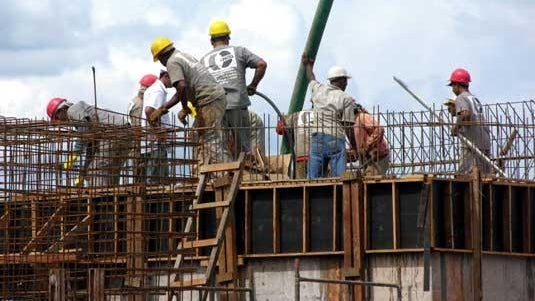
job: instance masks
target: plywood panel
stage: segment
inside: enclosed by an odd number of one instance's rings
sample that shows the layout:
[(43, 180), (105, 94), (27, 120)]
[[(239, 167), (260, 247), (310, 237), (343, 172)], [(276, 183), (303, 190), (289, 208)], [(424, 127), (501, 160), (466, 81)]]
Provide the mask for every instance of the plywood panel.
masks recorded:
[(279, 193), (285, 197), (281, 198), (280, 206), (280, 231), (281, 235), (280, 246), (281, 253), (300, 252), (302, 249), (303, 239), (302, 235), (303, 231), (303, 193), (301, 188), (289, 188), (287, 189), (279, 189)]
[(423, 183), (417, 182), (411, 183), (401, 183), (397, 184), (398, 188), (399, 197), (400, 243), (400, 248), (414, 248), (419, 247), (418, 240), (419, 235), (418, 230), (418, 210)]
[(394, 247), (393, 221), (392, 190), (392, 184), (388, 183), (386, 184), (367, 184), (367, 196), (368, 202), (367, 204), (369, 212), (368, 218), (369, 249), (393, 249)]
[(310, 251), (314, 252), (323, 251), (332, 251), (333, 247), (333, 198), (334, 196), (332, 187), (309, 187), (309, 206), (310, 236)]
[(251, 205), (251, 235), (252, 253), (273, 253), (273, 190), (269, 189), (270, 190), (263, 190), (251, 191), (251, 197), (250, 201)]

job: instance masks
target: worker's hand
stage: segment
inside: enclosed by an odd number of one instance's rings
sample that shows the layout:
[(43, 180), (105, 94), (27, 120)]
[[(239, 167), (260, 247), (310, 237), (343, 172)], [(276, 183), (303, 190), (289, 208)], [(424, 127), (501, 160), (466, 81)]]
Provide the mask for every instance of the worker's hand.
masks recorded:
[(183, 109), (179, 111), (178, 115), (178, 119), (185, 125), (187, 125), (188, 124), (187, 119), (188, 114), (189, 114), (188, 110), (184, 109)]
[(149, 122), (152, 123), (157, 123), (162, 115), (168, 113), (168, 109), (166, 107), (162, 106), (161, 106), (153, 112), (152, 113), (149, 117)]
[(82, 176), (79, 176), (75, 179), (74, 186), (78, 187), (82, 187), (84, 183), (84, 180)]
[(284, 133), (284, 124), (282, 120), (280, 118), (277, 123), (276, 132), (279, 135), (283, 135)]
[(248, 85), (247, 88), (248, 95), (251, 96), (255, 94), (257, 89), (257, 85), (252, 83)]
[(453, 136), (457, 136), (458, 134), (459, 129), (457, 125), (454, 125), (451, 130), (451, 135)]
[(69, 156), (65, 162), (63, 164), (63, 169), (67, 170), (72, 168), (74, 164), (77, 160), (78, 159), (78, 155), (73, 153), (74, 154), (69, 155)]
[(303, 53), (302, 56), (302, 64), (306, 66), (307, 65), (313, 65), (314, 63), (314, 59), (310, 58), (306, 53)]

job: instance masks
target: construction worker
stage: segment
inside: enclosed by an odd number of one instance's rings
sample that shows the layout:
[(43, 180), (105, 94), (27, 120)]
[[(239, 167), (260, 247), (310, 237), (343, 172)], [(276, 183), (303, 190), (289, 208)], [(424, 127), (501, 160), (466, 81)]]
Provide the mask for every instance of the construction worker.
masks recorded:
[[(268, 64), (261, 58), (244, 47), (229, 45), (231, 32), (227, 23), (223, 21), (216, 21), (210, 24), (209, 32), (212, 48), (214, 49), (201, 58), (201, 63), (206, 66), (219, 84), (223, 86), (227, 94), (227, 105), (225, 115), (223, 122), (225, 128), (232, 129), (225, 134), (232, 135), (235, 142), (235, 148), (230, 150), (233, 156), (236, 159), (240, 152), (251, 153), (250, 136), (250, 129), (251, 123), (249, 117), (248, 108), (251, 104), (249, 96), (255, 93), (258, 85), (264, 76)], [(255, 74), (250, 84), (246, 86), (246, 68), (251, 68), (255, 69)]]
[(145, 74), (139, 81), (140, 86), (137, 95), (132, 99), (127, 111), (129, 119), (131, 126), (141, 126), (141, 119), (143, 115), (143, 98), (144, 92), (159, 78), (153, 74)]
[(308, 177), (313, 179), (326, 176), (328, 164), (330, 163), (332, 177), (339, 177), (345, 170), (346, 163), (345, 132), (344, 127), (350, 126), (354, 121), (354, 101), (348, 94), (344, 92), (347, 86), (347, 81), (350, 77), (344, 68), (337, 66), (332, 67), (328, 73), (329, 84), (322, 84), (317, 81), (313, 72), (313, 68), (314, 60), (303, 54), (302, 58), (302, 62), (306, 69), (306, 74), (312, 94), (312, 99), (314, 118), (311, 132), (310, 151), (310, 155)]
[[(82, 101), (75, 103), (68, 102), (65, 98), (56, 97), (50, 100), (47, 106), (47, 114), (54, 123), (69, 122), (76, 122), (75, 126), (77, 131), (83, 133), (91, 133), (94, 135), (82, 135), (75, 145), (73, 151), (63, 165), (63, 169), (71, 169), (77, 161), (81, 154), (85, 152), (85, 162), (81, 168), (79, 177), (75, 180), (75, 185), (79, 186), (83, 186), (85, 180), (89, 181), (89, 186), (107, 186), (119, 184), (121, 169), (126, 160), (131, 148), (133, 139), (129, 124), (126, 116), (121, 114), (96, 108)], [(113, 139), (108, 139), (105, 132), (111, 128), (112, 130)]]
[(296, 162), (296, 179), (303, 179), (307, 178), (307, 167), (309, 160), (309, 153), (310, 141), (312, 126), (312, 121), (313, 119), (311, 110), (305, 110), (293, 113), (284, 116), (284, 123), (288, 126), (285, 129), (282, 120), (279, 120), (277, 126), (276, 131), (279, 135), (283, 135), (286, 130), (286, 133), (292, 141), (295, 150)]
[[(452, 129), (452, 135), (455, 136), (459, 133), (465, 137), (486, 156), (490, 158), (490, 129), (485, 123), (483, 108), (478, 98), (471, 94), (469, 90), (471, 79), (469, 72), (459, 67), (452, 72), (449, 85), (456, 96), (455, 105), (456, 122)], [(484, 175), (491, 172), (491, 166), (486, 161), (465, 145), (461, 143), (461, 157), (458, 171), (464, 174), (469, 173), (476, 164)]]
[(175, 95), (163, 105), (152, 113), (149, 119), (154, 122), (180, 101), (182, 108), (178, 114), (178, 118), (182, 123), (187, 124), (187, 117), (192, 111), (187, 104), (189, 99), (197, 113), (194, 124), (194, 128), (200, 128), (198, 135), (200, 145), (197, 153), (200, 165), (221, 162), (226, 162), (230, 160), (229, 152), (222, 138), (222, 122), (227, 103), (224, 89), (215, 80), (204, 65), (200, 64), (194, 57), (175, 49), (172, 41), (165, 37), (159, 37), (152, 42), (151, 50), (154, 61), (159, 61), (163, 65), (167, 67), (172, 85), (176, 90)]
[(353, 127), (356, 151), (362, 170), (362, 174), (366, 176), (384, 175), (388, 169), (389, 163), (389, 149), (388, 144), (384, 136), (384, 128), (380, 126), (378, 122), (359, 104), (355, 103), (355, 123)]
[(144, 101), (143, 110), (143, 126), (150, 129), (147, 139), (142, 148), (142, 158), (147, 183), (162, 183), (166, 181), (169, 176), (168, 155), (167, 137), (165, 129), (171, 126), (171, 121), (168, 113), (162, 114), (159, 119), (153, 122), (147, 122), (152, 113), (165, 104), (167, 100), (167, 89), (172, 87), (169, 75), (167, 71), (162, 70), (158, 78), (144, 93), (143, 97)]

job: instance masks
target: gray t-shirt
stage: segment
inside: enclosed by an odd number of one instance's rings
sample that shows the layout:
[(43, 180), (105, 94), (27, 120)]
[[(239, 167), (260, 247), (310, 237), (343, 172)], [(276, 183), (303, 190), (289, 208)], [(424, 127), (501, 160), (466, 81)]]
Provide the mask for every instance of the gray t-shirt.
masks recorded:
[(485, 123), (485, 118), (483, 114), (483, 107), (476, 97), (468, 92), (464, 92), (457, 97), (455, 102), (457, 115), (462, 111), (469, 111), (471, 115), (471, 125), (464, 125), (459, 128), (459, 132), (467, 138), (478, 148), (484, 153), (488, 153), (490, 150), (490, 129)]
[(188, 94), (192, 93), (194, 95), (193, 99), (189, 99), (195, 107), (202, 106), (207, 104), (225, 95), (225, 90), (216, 81), (205, 66), (200, 63), (191, 55), (175, 50), (169, 59), (166, 67), (173, 85), (180, 80), (185, 80), (190, 90)]
[(248, 107), (251, 103), (248, 96), (247, 91), (245, 75), (247, 67), (251, 68), (255, 68), (257, 63), (261, 58), (244, 47), (236, 46), (221, 46), (214, 49), (201, 58), (201, 63), (208, 68), (209, 71), (220, 85), (222, 85), (227, 93), (227, 109), (236, 109)]
[(345, 138), (345, 132), (341, 122), (346, 122), (353, 123), (355, 118), (354, 115), (354, 102), (351, 96), (350, 96), (339, 88), (330, 84), (322, 84), (315, 80), (313, 80), (308, 84), (312, 91), (312, 98), (314, 118), (312, 124), (312, 133), (320, 132), (341, 138)]

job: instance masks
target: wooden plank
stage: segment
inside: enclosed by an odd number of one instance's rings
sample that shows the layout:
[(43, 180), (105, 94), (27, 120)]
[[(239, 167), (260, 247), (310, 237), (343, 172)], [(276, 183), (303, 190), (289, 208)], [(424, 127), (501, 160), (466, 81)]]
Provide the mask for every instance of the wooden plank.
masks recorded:
[(12, 254), (0, 255), (0, 264), (48, 264), (46, 265), (57, 263), (70, 262), (74, 262), (80, 259), (76, 253), (61, 252), (63, 253), (41, 253), (19, 254)]
[(215, 208), (222, 207), (227, 207), (231, 204), (230, 203), (229, 201), (217, 201), (215, 202), (210, 202), (198, 204), (193, 205), (191, 209), (194, 210), (199, 210)]
[[(464, 190), (463, 197), (462, 196), (464, 208), (464, 249), (471, 249), (472, 247), (472, 231), (470, 231), (472, 222), (471, 209), (472, 206), (470, 201), (471, 197), (469, 189), (468, 190)], [(480, 210), (481, 212), (481, 207)]]
[(186, 241), (182, 243), (182, 249), (189, 249), (196, 248), (211, 247), (215, 246), (219, 243), (218, 242), (216, 238), (208, 238), (210, 239), (206, 239), (191, 241)]
[(302, 252), (307, 252), (309, 249), (309, 190), (305, 187), (303, 187), (303, 213), (302, 211), (303, 220), (302, 235), (303, 239)]
[(472, 173), (472, 189), (471, 216), (472, 221), (471, 226), (472, 232), (471, 236), (472, 238), (472, 248), (473, 252), (472, 265), (472, 275), (473, 296), (475, 301), (481, 301), (483, 296), (482, 289), (482, 284), (481, 239), (481, 197), (480, 190), (481, 180), (479, 170), (476, 166)]
[(37, 207), (38, 205), (36, 200), (32, 200), (30, 201), (31, 215), (31, 227), (32, 239), (36, 239), (37, 235), (37, 231), (38, 215), (38, 211)]
[(7, 204), (6, 207), (6, 209), (3, 215), (1, 216), (0, 217), (0, 229), (6, 229), (9, 223), (10, 214), (10, 210), (11, 209), (7, 208)]
[(63, 301), (67, 300), (67, 270), (62, 268), (54, 268), (49, 270), (48, 294), (49, 301)]
[(193, 278), (188, 280), (176, 281), (170, 282), (169, 287), (174, 288), (179, 288), (192, 287), (199, 286), (207, 284), (207, 280), (204, 278)]
[(365, 251), (371, 249), (370, 246), (370, 238), (368, 234), (369, 234), (369, 217), (370, 211), (368, 208), (368, 201), (369, 203), (368, 194), (368, 184), (367, 186), (365, 182), (363, 185), (363, 196), (364, 204), (363, 212), (364, 212), (363, 216), (364, 220), (363, 225), (363, 230), (364, 238), (363, 236), (364, 244), (364, 249)]
[(241, 163), (240, 161), (236, 161), (234, 162), (218, 163), (214, 164), (210, 164), (201, 166), (199, 169), (200, 174), (205, 174), (210, 173), (227, 171), (238, 170), (241, 168)]
[(106, 299), (104, 294), (105, 288), (105, 276), (104, 269), (95, 268), (91, 268), (88, 272), (88, 301), (100, 301)]
[(91, 222), (92, 217), (88, 215), (85, 217), (78, 223), (67, 232), (61, 236), (59, 240), (55, 241), (48, 249), (48, 252), (56, 251), (57, 249), (61, 249), (63, 244), (68, 241), (70, 241), (76, 237), (74, 234), (87, 229), (83, 229)]
[(62, 200), (60, 204), (56, 210), (43, 225), (37, 233), (32, 238), (23, 249), (21, 252), (22, 254), (26, 254), (34, 250), (40, 240), (43, 239), (47, 232), (53, 225), (57, 223), (60, 218), (63, 214), (64, 209), (65, 210), (67, 203)]

